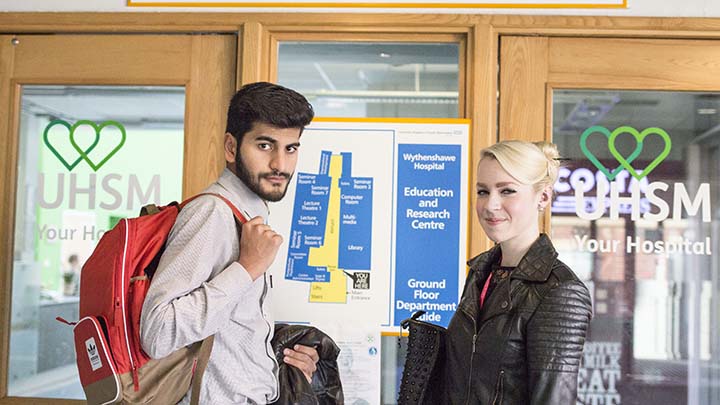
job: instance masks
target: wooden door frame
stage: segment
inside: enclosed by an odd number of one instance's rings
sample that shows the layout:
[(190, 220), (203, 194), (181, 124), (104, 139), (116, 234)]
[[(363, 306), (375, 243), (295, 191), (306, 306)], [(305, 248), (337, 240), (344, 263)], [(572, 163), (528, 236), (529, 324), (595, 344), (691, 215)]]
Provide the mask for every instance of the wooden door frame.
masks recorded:
[[(499, 133), (501, 139), (521, 137), (531, 141), (551, 141), (553, 129), (552, 124), (553, 92), (557, 89), (720, 92), (720, 38), (713, 36), (713, 40), (689, 38), (617, 38), (542, 37), (509, 35), (502, 37), (501, 91)], [(626, 313), (633, 313), (635, 302), (635, 263), (631, 262), (624, 265), (624, 304), (627, 309), (622, 315), (624, 323), (629, 323)], [(632, 350), (633, 326), (631, 323), (623, 333), (623, 348), (620, 360), (625, 373), (631, 375), (634, 364)], [(549, 212), (543, 220), (545, 228), (549, 229), (550, 219)], [(606, 55), (614, 55), (612, 60)], [(524, 97), (515, 97), (519, 93)], [(523, 115), (519, 120), (516, 115)]]
[[(234, 92), (236, 37), (227, 35), (177, 35), (173, 36), (155, 35), (0, 35), (0, 116), (11, 118), (0, 122), (0, 149), (2, 153), (2, 165), (5, 175), (0, 178), (0, 191), (4, 196), (0, 201), (0, 231), (10, 236), (0, 250), (0, 264), (4, 270), (0, 280), (0, 404), (11, 403), (78, 403), (82, 402), (8, 397), (9, 345), (11, 318), (14, 220), (16, 197), (19, 136), (18, 132), (20, 100), (23, 85), (55, 84), (78, 85), (169, 85), (182, 86), (186, 88), (183, 175), (183, 195), (188, 196), (198, 192), (215, 179), (225, 164), (222, 143), (225, 127), (225, 112), (229, 99)], [(86, 55), (103, 55), (89, 63)], [(217, 62), (208, 65), (208, 59)]]
[[(239, 33), (241, 38), (233, 49), (225, 49), (224, 54), (237, 54), (230, 69), (237, 85), (270, 78), (274, 66), (270, 61), (270, 36), (289, 33), (311, 33), (332, 41), (337, 33), (353, 34), (384, 33), (407, 35), (413, 33), (456, 34), (467, 35), (464, 90), (465, 97), (463, 117), (472, 119), (471, 152), (471, 168), (477, 167), (479, 150), (501, 138), (499, 116), (510, 111), (501, 95), (508, 90), (499, 88), (510, 83), (500, 78), (499, 63), (507, 57), (501, 43), (501, 37), (520, 36), (551, 39), (560, 37), (601, 38), (700, 39), (720, 39), (720, 18), (666, 18), (644, 17), (569, 16), (384, 13), (195, 13), (191, 12), (127, 13), (73, 13), (33, 12), (28, 13), (0, 13), (0, 116), (9, 117), (17, 108), (19, 100), (10, 80), (14, 55), (11, 38), (19, 34), (119, 33), (123, 34), (144, 33), (166, 34)], [(14, 214), (15, 161), (10, 158), (17, 145), (13, 134), (17, 132), (6, 120), (0, 120), (0, 145), (6, 176), (0, 183), (0, 191), (8, 198), (0, 199), (0, 229), (12, 232), (12, 218)], [(25, 403), (25, 399), (3, 398), (7, 392), (7, 338), (0, 337), (0, 362), (4, 368), (0, 372), (0, 403)], [(469, 252), (484, 251), (493, 244), (484, 235), (474, 215), (468, 215), (470, 222)], [(186, 128), (194, 121), (192, 133), (217, 133), (225, 120), (213, 115), (219, 112), (207, 110), (214, 117), (210, 121), (188, 117)], [(0, 283), (0, 304), (9, 304), (10, 271), (4, 271)], [(0, 269), (11, 269), (12, 242), (0, 248)], [(529, 91), (542, 91), (545, 98), (545, 110), (549, 110), (547, 94), (556, 82), (536, 88), (519, 76), (520, 85), (529, 86)], [(184, 190), (196, 190), (211, 174), (202, 172), (196, 179), (184, 184)], [(201, 88), (188, 95), (187, 106), (203, 106)], [(545, 128), (544, 137), (550, 125), (544, 115), (539, 119), (533, 116), (529, 121), (533, 128)], [(0, 322), (9, 320), (9, 305), (4, 305), (0, 315)], [(214, 83), (207, 83), (212, 94), (226, 90)], [(45, 400), (37, 403), (77, 403), (77, 401)], [(9, 322), (0, 323), (0, 331), (4, 334)], [(195, 70), (195, 80), (202, 80), (201, 70)], [(534, 58), (548, 58), (539, 53)]]

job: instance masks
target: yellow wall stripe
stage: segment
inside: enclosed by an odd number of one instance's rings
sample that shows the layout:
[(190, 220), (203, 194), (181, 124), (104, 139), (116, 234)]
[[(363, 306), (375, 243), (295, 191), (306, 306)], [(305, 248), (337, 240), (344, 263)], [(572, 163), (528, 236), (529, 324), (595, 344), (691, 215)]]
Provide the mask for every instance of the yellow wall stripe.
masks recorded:
[(283, 7), (288, 8), (418, 8), (441, 9), (469, 9), (482, 8), (491, 9), (495, 8), (504, 9), (600, 9), (627, 8), (627, 0), (623, 0), (621, 4), (584, 4), (550, 3), (528, 4), (508, 3), (504, 4), (484, 3), (465, 4), (461, 3), (326, 3), (310, 2), (296, 3), (288, 2), (280, 3), (244, 2), (215, 2), (199, 3), (190, 1), (186, 2), (181, 1), (169, 2), (136, 2), (128, 0), (127, 5), (131, 7), (226, 7), (271, 8)]

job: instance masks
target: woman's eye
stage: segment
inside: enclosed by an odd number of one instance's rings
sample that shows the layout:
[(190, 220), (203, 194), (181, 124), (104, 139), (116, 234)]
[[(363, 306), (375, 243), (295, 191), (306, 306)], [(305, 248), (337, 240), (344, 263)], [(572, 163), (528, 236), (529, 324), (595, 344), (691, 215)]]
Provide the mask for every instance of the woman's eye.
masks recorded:
[(488, 194), (487, 190), (477, 190), (477, 195), (480, 196), (486, 196)]
[(502, 194), (508, 195), (510, 194), (514, 194), (516, 191), (512, 189), (503, 189), (502, 192)]

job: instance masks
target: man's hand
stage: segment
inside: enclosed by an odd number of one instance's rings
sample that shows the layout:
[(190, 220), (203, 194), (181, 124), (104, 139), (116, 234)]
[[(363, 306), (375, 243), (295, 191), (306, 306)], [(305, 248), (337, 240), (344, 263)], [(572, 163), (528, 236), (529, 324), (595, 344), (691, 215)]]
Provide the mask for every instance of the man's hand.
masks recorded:
[(302, 345), (294, 345), (293, 350), (288, 348), (284, 349), (283, 353), (285, 356), (283, 359), (284, 362), (301, 370), (305, 376), (309, 383), (312, 381), (312, 375), (317, 369), (316, 364), (319, 360), (319, 356), (315, 348)]
[(243, 224), (240, 242), (240, 256), (237, 261), (247, 270), (253, 280), (257, 279), (267, 270), (274, 260), (283, 239), (280, 235), (274, 232), (270, 226), (265, 224), (263, 218), (259, 216), (250, 220)]

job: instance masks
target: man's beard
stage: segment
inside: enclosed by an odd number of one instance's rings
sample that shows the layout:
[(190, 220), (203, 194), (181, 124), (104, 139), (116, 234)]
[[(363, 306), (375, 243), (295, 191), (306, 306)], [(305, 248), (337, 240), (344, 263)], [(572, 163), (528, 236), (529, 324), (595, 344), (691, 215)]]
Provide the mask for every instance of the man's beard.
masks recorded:
[[(235, 165), (238, 178), (252, 191), (257, 195), (264, 200), (272, 202), (280, 201), (286, 194), (292, 174), (275, 171), (271, 172), (259, 173), (255, 176), (251, 174), (243, 162), (238, 149), (236, 155), (237, 157)], [(281, 176), (287, 179), (285, 186), (281, 189), (278, 187), (274, 187), (272, 191), (268, 192), (264, 191), (261, 186), (261, 180), (269, 176)]]

